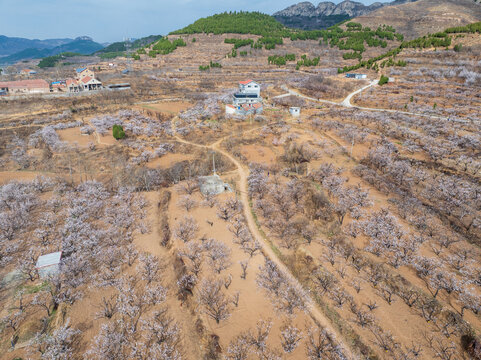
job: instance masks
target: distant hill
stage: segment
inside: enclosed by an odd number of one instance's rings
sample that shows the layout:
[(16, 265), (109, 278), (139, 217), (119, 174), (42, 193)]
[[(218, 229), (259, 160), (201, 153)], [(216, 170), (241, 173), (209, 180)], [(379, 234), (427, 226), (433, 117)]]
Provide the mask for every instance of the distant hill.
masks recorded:
[(262, 35), (265, 34), (271, 34), (285, 30), (284, 26), (271, 16), (258, 12), (226, 12), (197, 20), (192, 24), (182, 29), (173, 32), (170, 34), (189, 34), (202, 33), (223, 34), (227, 33), (248, 34)]
[(49, 39), (43, 40), (33, 39), (33, 40), (24, 38), (14, 37), (9, 37), (0, 35), (0, 56), (11, 55), (22, 51), (28, 49), (51, 49), (55, 47), (63, 45), (75, 40), (67, 38), (63, 39)]
[(29, 48), (8, 56), (0, 58), (0, 63), (9, 64), (17, 62), (22, 60), (42, 58), (55, 55), (66, 52), (77, 53), (84, 55), (89, 55), (102, 49), (104, 45), (94, 42), (90, 37), (79, 37), (74, 40), (62, 45), (47, 49)]
[(278, 21), (287, 26), (306, 30), (321, 29), (325, 29), (345, 20), (362, 15), (368, 14), (378, 9), (388, 6), (397, 5), (409, 2), (418, 1), (416, 0), (396, 0), (390, 3), (384, 3), (376, 2), (370, 5), (366, 5), (355, 1), (345, 0), (336, 5), (334, 2), (320, 2), (317, 7), (310, 2), (303, 2), (290, 6), (283, 10), (277, 12), (273, 15)]
[(408, 3), (390, 7), (384, 7), (366, 15), (360, 16), (352, 20), (367, 26), (375, 27), (381, 24), (385, 24), (393, 26), (399, 32), (405, 35), (405, 39), (413, 39), (431, 33), (442, 31), (449, 27), (467, 25), (467, 24), (481, 21), (481, 3), (470, 0), (419, 0), (412, 3)]
[(130, 49), (137, 49), (157, 41), (163, 37), (160, 35), (149, 35), (151, 36), (144, 37), (131, 42), (124, 41), (120, 42), (116, 42), (109, 45), (98, 51), (98, 53), (106, 53), (123, 52), (127, 51), (128, 46), (130, 43)]

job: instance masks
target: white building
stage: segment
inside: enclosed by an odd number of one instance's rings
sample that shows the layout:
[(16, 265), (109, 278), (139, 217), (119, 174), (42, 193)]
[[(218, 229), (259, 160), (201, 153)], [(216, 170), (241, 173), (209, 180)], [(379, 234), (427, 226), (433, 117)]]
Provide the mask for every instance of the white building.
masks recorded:
[(51, 275), (56, 274), (59, 270), (60, 263), (62, 252), (56, 252), (54, 253), (47, 254), (39, 257), (36, 264), (36, 268), (39, 274), (40, 278), (45, 278)]
[(243, 81), (239, 82), (239, 91), (240, 93), (251, 94), (256, 94), (259, 98), (260, 96), (260, 85), (255, 82), (256, 81), (250, 80), (246, 80), (248, 81)]
[(239, 82), (239, 91), (233, 95), (233, 104), (235, 105), (250, 104), (261, 103), (262, 99), (260, 96), (260, 85), (252, 80), (243, 81)]
[(347, 75), (346, 73), (346, 78), (362, 79), (366, 79), (367, 77), (367, 75), (365, 74), (349, 73)]
[(300, 115), (300, 107), (290, 107), (289, 110), (290, 114), (294, 117), (299, 117)]

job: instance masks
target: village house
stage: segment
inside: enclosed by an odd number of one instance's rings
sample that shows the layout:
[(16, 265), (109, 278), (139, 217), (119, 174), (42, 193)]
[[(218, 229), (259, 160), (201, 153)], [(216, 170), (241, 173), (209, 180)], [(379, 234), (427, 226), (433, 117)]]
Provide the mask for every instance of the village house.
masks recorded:
[(39, 79), (33, 80), (24, 80), (16, 81), (0, 82), (0, 91), (5, 91), (8, 95), (25, 94), (47, 93), (50, 92), (50, 88), (49, 84), (45, 80)]
[(102, 89), (102, 84), (99, 80), (95, 78), (95, 75), (93, 71), (87, 68), (80, 68), (76, 70), (76, 79), (70, 79), (72, 78), (66, 80), (66, 87), (69, 93), (77, 93), (83, 91), (89, 91), (98, 90)]
[(84, 91), (99, 90), (102, 88), (102, 83), (93, 77), (88, 76), (84, 76), (79, 82), (80, 86), (82, 86)]
[(64, 81), (56, 81), (51, 83), (51, 92), (66, 92), (67, 90), (66, 82)]
[(89, 76), (87, 77), (95, 78), (95, 75), (93, 71), (87, 68), (79, 68), (77, 69), (76, 70), (76, 80), (80, 80), (83, 78)]
[(38, 73), (34, 70), (30, 69), (23, 69), (20, 71), (20, 75), (28, 76), (37, 74)]
[(228, 104), (226, 107), (226, 114), (248, 115), (253, 114), (260, 114), (263, 110), (262, 99), (260, 95), (260, 85), (252, 80), (248, 80), (239, 82), (239, 91), (233, 94), (233, 104)]
[(262, 99), (260, 96), (260, 85), (252, 80), (243, 81), (239, 82), (239, 91), (233, 95), (233, 104), (236, 105), (248, 104), (261, 103)]

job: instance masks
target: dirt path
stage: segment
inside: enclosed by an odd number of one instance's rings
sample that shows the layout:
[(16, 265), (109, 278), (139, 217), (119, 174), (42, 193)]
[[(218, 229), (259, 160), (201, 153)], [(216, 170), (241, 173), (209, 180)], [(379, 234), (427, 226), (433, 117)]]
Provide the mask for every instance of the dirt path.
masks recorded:
[(445, 120), (449, 120), (449, 118), (441, 116), (428, 114), (416, 113), (390, 109), (376, 108), (363, 107), (351, 104), (351, 101), (353, 97), (361, 92), (366, 89), (373, 86), (377, 83), (377, 80), (373, 80), (370, 84), (349, 94), (342, 102), (336, 102), (328, 100), (322, 99), (318, 99), (307, 96), (301, 93), (297, 90), (291, 89), (286, 86), (282, 86), (283, 89), (287, 91), (287, 93), (274, 97), (275, 98), (279, 98), (286, 97), (290, 95), (296, 96), (311, 101), (320, 103), (324, 103), (332, 105), (345, 107), (350, 108), (355, 108), (360, 110), (393, 113), (409, 115), (425, 117), (436, 119)]
[[(253, 237), (261, 244), (263, 255), (277, 265), (277, 266), (292, 283), (295, 283), (302, 287), (296, 278), (292, 275), (290, 271), (278, 257), (272, 249), (268, 240), (260, 232), (251, 210), (248, 194), (248, 170), (233, 156), (228, 152), (220, 147), (221, 142), (233, 135), (226, 136), (209, 145), (199, 144), (185, 140), (176, 135), (173, 135), (178, 142), (201, 148), (213, 150), (225, 156), (236, 166), (239, 177), (239, 185), (240, 199), (243, 205), (244, 214), (250, 231)], [(337, 342), (341, 343), (346, 354), (349, 359), (355, 359), (350, 348), (342, 340), (342, 336), (333, 327), (331, 323), (317, 307), (311, 297), (308, 294), (305, 300), (308, 313), (315, 323), (330, 330), (335, 336)], [(267, 125), (263, 125), (244, 132), (244, 134), (256, 131)], [(175, 117), (172, 121), (172, 129), (175, 133)]]
[(352, 97), (353, 97), (364, 90), (376, 84), (377, 80), (373, 80), (371, 83), (366, 86), (351, 93), (341, 102), (341, 105), (347, 107), (353, 107), (352, 103), (351, 102)]

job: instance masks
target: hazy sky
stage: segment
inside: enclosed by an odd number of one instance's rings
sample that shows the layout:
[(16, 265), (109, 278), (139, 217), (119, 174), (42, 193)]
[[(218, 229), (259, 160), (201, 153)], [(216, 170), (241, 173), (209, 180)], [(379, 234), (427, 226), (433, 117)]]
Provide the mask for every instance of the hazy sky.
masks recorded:
[[(72, 38), (84, 35), (90, 36), (100, 42), (112, 42), (121, 40), (125, 37), (140, 37), (155, 34), (165, 34), (189, 24), (198, 18), (229, 10), (239, 10), (260, 11), (271, 14), (301, 0), (0, 0), (0, 35), (42, 39), (49, 38)], [(376, 0), (357, 0), (366, 4), (372, 3)], [(316, 5), (320, 0), (312, 1)], [(337, 4), (341, 0), (332, 0)]]

